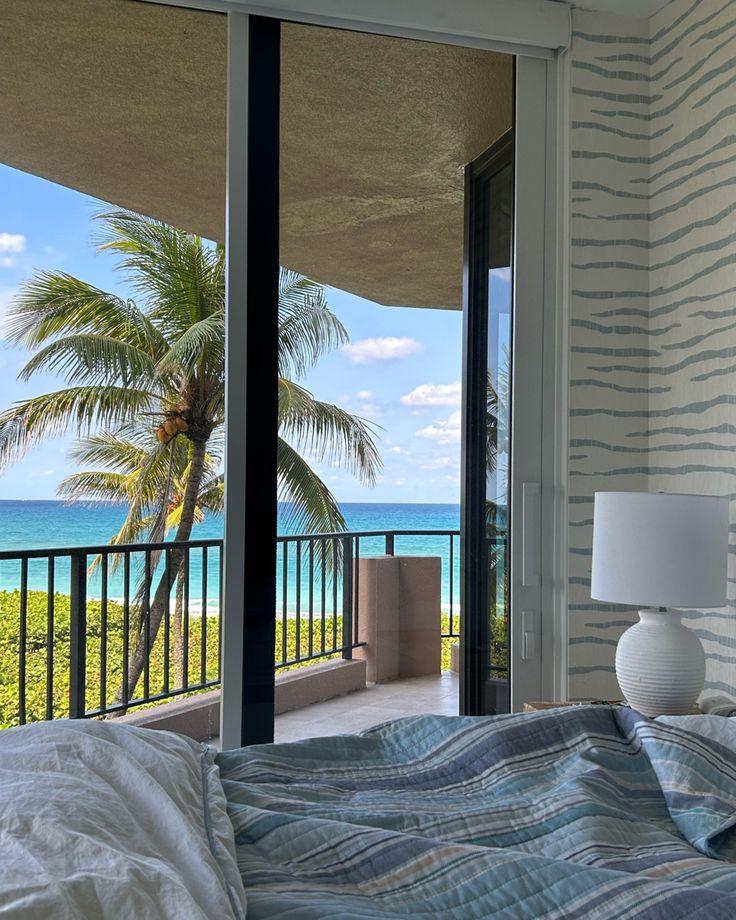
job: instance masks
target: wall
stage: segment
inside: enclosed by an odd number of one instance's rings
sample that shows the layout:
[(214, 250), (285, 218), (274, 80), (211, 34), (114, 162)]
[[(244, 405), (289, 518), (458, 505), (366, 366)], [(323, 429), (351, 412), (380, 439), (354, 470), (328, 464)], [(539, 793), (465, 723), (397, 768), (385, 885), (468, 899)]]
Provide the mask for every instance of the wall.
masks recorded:
[[(648, 426), (650, 489), (736, 496), (736, 141), (736, 4), (717, 0), (675, 0), (651, 21), (651, 76), (649, 192), (650, 334), (656, 353), (650, 361), (650, 383), (659, 385), (650, 398)], [(691, 613), (683, 620), (698, 632), (707, 653), (707, 689), (736, 696), (736, 610), (732, 607), (716, 611)], [(734, 547), (730, 557), (730, 598), (735, 594)]]
[[(647, 437), (631, 437), (645, 428), (650, 384), (641, 371), (650, 357), (647, 277), (649, 226), (645, 205), (649, 139), (647, 122), (649, 89), (648, 68), (637, 59), (648, 46), (648, 21), (576, 11), (574, 16), (571, 70), (571, 259), (569, 439), (569, 693), (573, 697), (610, 697), (618, 695), (613, 666), (614, 649), (621, 632), (637, 618), (629, 610), (591, 601), (589, 592), (594, 491), (612, 489), (647, 490)], [(622, 261), (632, 266), (621, 270)]]
[[(576, 11), (572, 54), (572, 244), (570, 476), (570, 695), (609, 695), (617, 692), (612, 665), (616, 640), (635, 613), (589, 601), (591, 495), (595, 489), (648, 489), (736, 496), (736, 152), (736, 4), (717, 0), (675, 0), (648, 22)], [(689, 611), (685, 621), (701, 636), (708, 658), (706, 689), (736, 696), (736, 609)], [(729, 583), (736, 584), (733, 548)]]

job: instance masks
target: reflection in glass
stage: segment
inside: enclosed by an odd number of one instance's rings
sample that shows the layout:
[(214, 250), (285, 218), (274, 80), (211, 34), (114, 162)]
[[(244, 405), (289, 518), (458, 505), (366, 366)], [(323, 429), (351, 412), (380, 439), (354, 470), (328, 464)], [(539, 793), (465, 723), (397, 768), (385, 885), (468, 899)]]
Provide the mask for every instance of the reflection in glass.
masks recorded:
[(490, 650), (488, 696), (489, 712), (509, 712), (510, 690), (509, 619), (510, 615), (509, 568), (510, 418), (510, 374), (512, 322), (512, 283), (511, 256), (513, 179), (511, 166), (507, 165), (488, 179), (487, 193), (489, 198), (488, 271), (488, 359), (486, 447), (486, 536), (488, 545), (490, 640)]

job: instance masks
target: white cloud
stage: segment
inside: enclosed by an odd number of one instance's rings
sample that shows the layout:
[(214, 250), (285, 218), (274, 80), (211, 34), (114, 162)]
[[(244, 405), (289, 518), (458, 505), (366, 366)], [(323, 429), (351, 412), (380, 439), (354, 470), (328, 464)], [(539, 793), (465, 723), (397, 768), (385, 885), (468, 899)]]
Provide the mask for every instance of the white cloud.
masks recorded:
[(12, 234), (5, 232), (0, 232), (0, 252), (20, 253), (25, 250), (26, 239), (24, 235), (20, 234)]
[(461, 433), (461, 413), (459, 409), (447, 418), (437, 420), (430, 425), (415, 432), (416, 436), (422, 438), (435, 441), (441, 444), (447, 444), (459, 442)]
[(440, 456), (442, 457), (431, 458), (426, 460), (420, 464), (420, 468), (424, 470), (445, 469), (457, 466), (459, 459), (457, 456), (453, 457), (449, 456)]
[(346, 395), (341, 401), (344, 408), (363, 418), (370, 420), (374, 420), (380, 418), (383, 413), (381, 406), (374, 396), (373, 392), (369, 390), (361, 390), (353, 397)]
[(461, 386), (459, 382), (448, 384), (423, 384), (417, 387), (409, 393), (400, 398), (400, 402), (404, 405), (415, 407), (440, 406), (455, 406), (460, 404), (461, 396)]
[(16, 262), (16, 255), (24, 251), (26, 244), (26, 239), (24, 235), (20, 234), (13, 234), (5, 232), (0, 232), (0, 267), (12, 267)]
[(343, 346), (343, 350), (354, 364), (365, 365), (383, 361), (399, 359), (418, 353), (422, 350), (421, 344), (410, 337), (403, 337), (386, 336), (363, 339)]

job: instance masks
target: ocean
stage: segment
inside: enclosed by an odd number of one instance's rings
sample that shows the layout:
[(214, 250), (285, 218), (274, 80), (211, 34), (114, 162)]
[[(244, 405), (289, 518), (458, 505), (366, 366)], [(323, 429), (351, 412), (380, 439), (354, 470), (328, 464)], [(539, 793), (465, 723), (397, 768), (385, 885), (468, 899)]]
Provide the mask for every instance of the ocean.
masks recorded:
[[(84, 504), (68, 504), (60, 501), (0, 500), (0, 551), (103, 545), (118, 530), (125, 517), (125, 507), (108, 503)], [(350, 531), (419, 530), (451, 531), (459, 529), (460, 508), (458, 504), (346, 503), (340, 506)], [(455, 538), (451, 566), (449, 538), (445, 536), (402, 536), (396, 538), (395, 552), (404, 555), (439, 555), (442, 559), (442, 605), (447, 608), (452, 600), (457, 605), (459, 580), (459, 540)], [(207, 599), (201, 597), (201, 560), (193, 552), (190, 579), (190, 595), (194, 609), (204, 602), (210, 609), (217, 601), (218, 568), (213, 553), (209, 559)], [(223, 537), (223, 518), (209, 515), (204, 522), (194, 527), (191, 539), (218, 539)], [(17, 561), (0, 561), (0, 591), (12, 591), (18, 589), (20, 566)], [(28, 564), (28, 586), (33, 590), (47, 590), (47, 561), (39, 560)], [(66, 594), (69, 574), (68, 560), (58, 560), (55, 571), (56, 590)], [(361, 555), (375, 555), (383, 552), (384, 540), (365, 538), (360, 543)], [(108, 593), (111, 598), (122, 597), (122, 573), (111, 573)], [(100, 597), (99, 571), (89, 575), (88, 596)], [(292, 589), (295, 585), (296, 578), (293, 546), (286, 576)], [(281, 585), (282, 570), (280, 560), (276, 575)]]

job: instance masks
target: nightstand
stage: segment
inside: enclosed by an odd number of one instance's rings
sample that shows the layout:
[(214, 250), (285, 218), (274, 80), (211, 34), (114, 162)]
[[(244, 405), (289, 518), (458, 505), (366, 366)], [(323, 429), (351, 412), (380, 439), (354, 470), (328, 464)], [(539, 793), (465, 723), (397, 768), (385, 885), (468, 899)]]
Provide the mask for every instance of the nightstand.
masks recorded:
[(565, 707), (570, 707), (593, 704), (600, 705), (621, 705), (625, 704), (625, 700), (585, 700), (581, 701), (534, 701), (523, 703), (523, 711), (528, 712)]
[[(624, 699), (614, 700), (592, 700), (572, 701), (534, 701), (523, 703), (523, 712), (531, 712), (564, 707), (572, 707), (584, 705), (628, 705)], [(679, 715), (699, 715), (704, 713), (697, 705), (686, 713), (679, 713)]]

